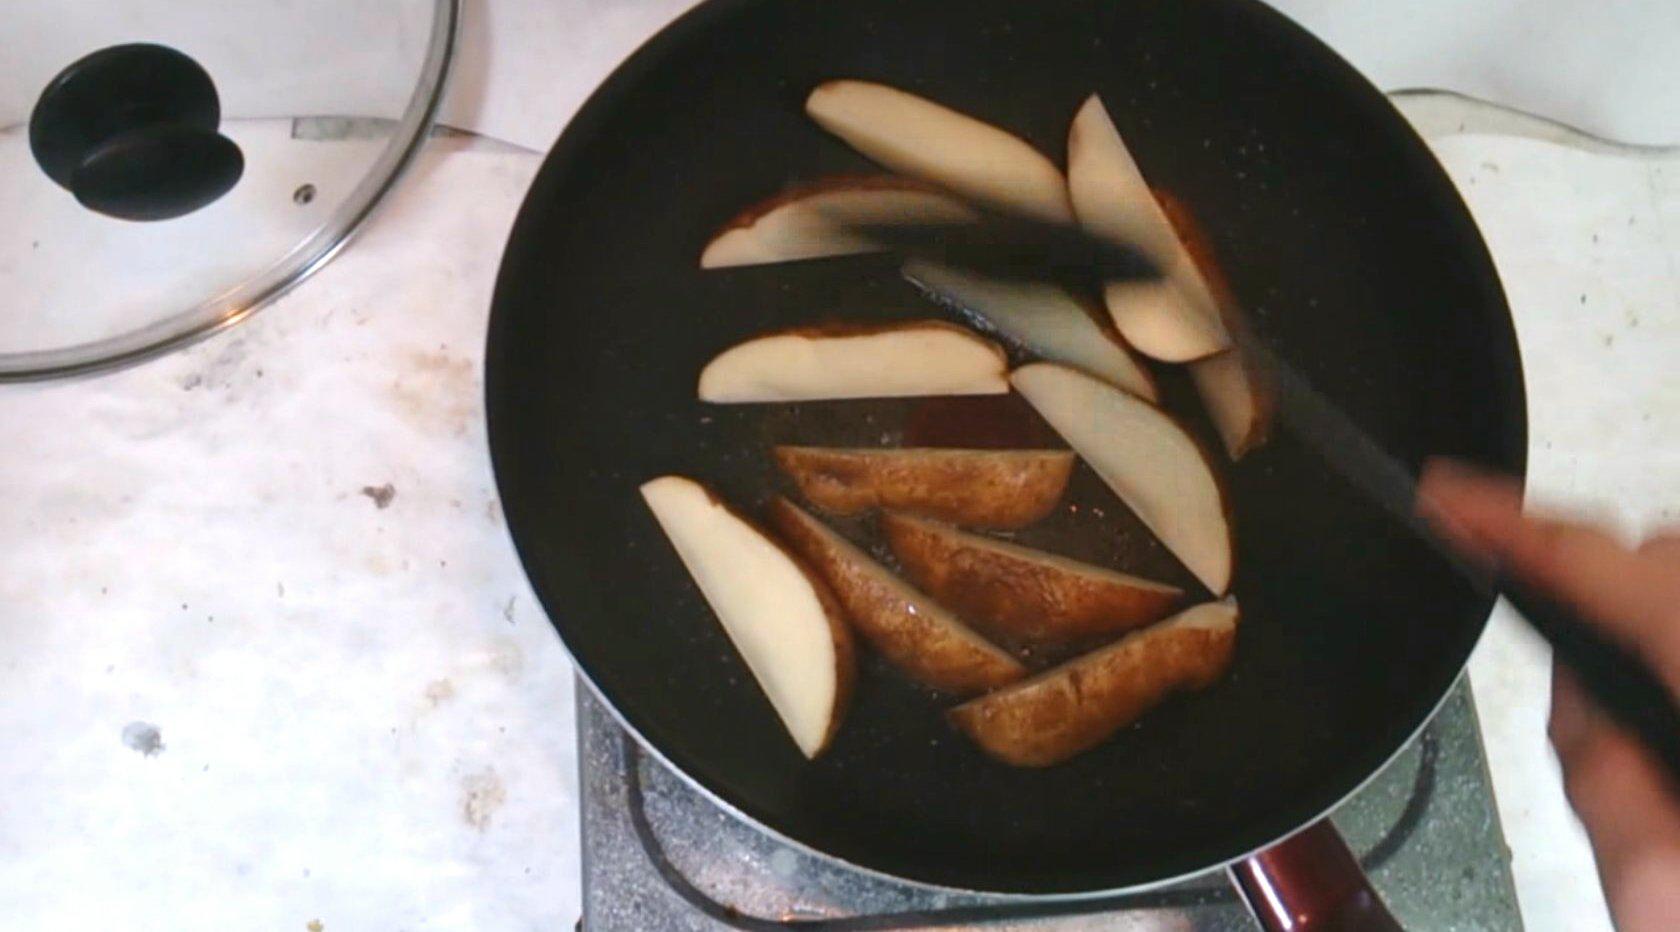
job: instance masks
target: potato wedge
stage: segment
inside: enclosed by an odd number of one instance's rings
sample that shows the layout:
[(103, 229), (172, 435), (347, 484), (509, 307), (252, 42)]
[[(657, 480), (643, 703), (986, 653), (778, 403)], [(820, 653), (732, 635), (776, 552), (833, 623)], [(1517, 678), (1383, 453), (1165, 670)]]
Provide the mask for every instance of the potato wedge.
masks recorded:
[(1149, 281), (1109, 282), (1103, 290), (1105, 304), (1118, 331), (1140, 353), (1163, 362), (1180, 363), (1197, 360), (1224, 351), (1230, 344), (1230, 339), (1222, 324), (1214, 326), (1212, 312), (1205, 314), (1192, 310), (1200, 304), (1196, 298), (1188, 295), (1179, 280), (1184, 274), (1182, 269), (1166, 266), (1162, 280)]
[(1206, 688), (1225, 674), (1233, 656), (1239, 611), (1234, 599), (1195, 606), (1166, 621), (1131, 634), (1116, 642), (1011, 686), (958, 706), (948, 713), (949, 720), (995, 759), (1019, 767), (1043, 767), (1060, 763), (1104, 741), (1173, 693)]
[(888, 508), (941, 519), (966, 526), (1005, 529), (1022, 527), (1042, 519), (1056, 507), (1066, 486), (1076, 458), (1069, 450), (986, 450), (919, 448), (880, 449), (779, 446), (772, 451), (776, 464), (790, 477), (806, 499), (825, 512), (850, 516), (878, 508)]
[[(1267, 441), (1275, 412), (1274, 386), (1261, 365), (1235, 348), (1188, 363), (1187, 368), (1230, 458), (1235, 461)], [(1183, 246), (1208, 284), (1228, 332), (1245, 334), (1249, 325), (1222, 270), (1218, 266), (1207, 235), (1184, 205), (1164, 190), (1153, 193)]]
[(774, 263), (873, 251), (878, 248), (848, 230), (848, 224), (953, 223), (976, 218), (976, 211), (958, 199), (925, 182), (891, 176), (859, 177), (830, 177), (791, 190), (745, 210), (716, 233), (701, 255), (700, 266), (705, 269)]
[(1016, 369), (1011, 382), (1153, 533), (1216, 597), (1228, 590), (1233, 570), (1233, 532), (1223, 488), (1201, 446), (1169, 416), (1153, 406), (1084, 373), (1055, 364), (1037, 363)]
[(881, 84), (856, 80), (834, 80), (818, 85), (807, 98), (806, 112), (815, 122), (873, 160), (891, 170), (936, 184), (967, 198), (1050, 221), (1072, 221), (1066, 182), (1060, 169), (1034, 147), (1013, 134), (924, 98)]
[(1275, 403), (1266, 375), (1235, 348), (1219, 354), (1189, 363), (1187, 367), (1210, 418), (1220, 436), (1229, 457), (1235, 461), (1265, 443), (1269, 435)]
[(1155, 282), (1111, 283), (1105, 290), (1105, 301), (1119, 331), (1140, 353), (1168, 362), (1183, 362), (1207, 356), (1225, 349), (1230, 341), (1208, 286), (1177, 236), (1099, 98), (1093, 94), (1079, 110), (1070, 128), (1068, 143), (1068, 179), (1071, 203), (1080, 223), (1093, 233), (1144, 248), (1161, 264), (1165, 277)]
[(1008, 542), (962, 531), (949, 525), (889, 511), (882, 516), (882, 531), (911, 581), (985, 633), (1010, 644), (1061, 645), (1117, 634), (1158, 620), (1167, 615), (1184, 595), (1178, 588)]
[(890, 662), (921, 683), (945, 692), (966, 696), (982, 692), (1022, 679), (1027, 673), (1019, 661), (973, 632), (949, 611), (910, 586), (842, 536), (785, 498), (778, 497), (770, 507), (772, 526), (826, 579), (855, 628)]
[(1110, 326), (1096, 315), (1105, 313), (1057, 284), (999, 281), (925, 260), (912, 260), (904, 265), (902, 275), (936, 302), (977, 320), (981, 327), (996, 333), (1043, 360), (1075, 366), (1151, 402), (1158, 400), (1154, 378)]
[(763, 335), (733, 346), (714, 358), (701, 372), (697, 392), (702, 401), (718, 403), (776, 402), (947, 395), (1003, 394), (1008, 391), (1006, 356), (996, 344), (964, 328), (936, 319), (879, 325), (839, 325), (802, 328)]
[(855, 653), (850, 629), (842, 622), (842, 609), (824, 582), (782, 546), (732, 510), (700, 483), (680, 476), (664, 476), (641, 485), (643, 498), (793, 739), (806, 758), (814, 758), (828, 746), (839, 727), (850, 698), (855, 672)]

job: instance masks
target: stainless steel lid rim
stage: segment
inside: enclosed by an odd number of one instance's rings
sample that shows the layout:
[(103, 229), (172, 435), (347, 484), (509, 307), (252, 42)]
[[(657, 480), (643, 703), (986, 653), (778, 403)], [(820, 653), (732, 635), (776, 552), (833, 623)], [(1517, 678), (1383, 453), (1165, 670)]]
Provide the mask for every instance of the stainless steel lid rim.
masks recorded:
[(453, 56), (460, 13), (460, 0), (433, 0), (433, 16), (418, 79), (386, 145), (358, 182), (314, 229), (277, 259), (236, 286), (117, 336), (52, 348), (0, 354), (0, 382), (22, 382), (91, 374), (131, 365), (203, 339), (245, 319), (313, 274), (340, 251), (376, 210), (415, 157), (433, 125)]

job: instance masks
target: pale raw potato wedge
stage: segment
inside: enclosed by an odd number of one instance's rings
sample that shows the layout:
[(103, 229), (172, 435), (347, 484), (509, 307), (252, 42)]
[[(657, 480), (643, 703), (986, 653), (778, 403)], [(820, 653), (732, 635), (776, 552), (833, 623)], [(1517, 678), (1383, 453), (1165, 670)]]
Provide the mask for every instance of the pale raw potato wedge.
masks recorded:
[[(1232, 461), (1263, 444), (1268, 437), (1276, 406), (1272, 381), (1261, 365), (1235, 346), (1223, 352), (1188, 363), (1186, 367)], [(1215, 258), (1209, 240), (1193, 216), (1169, 193), (1158, 191), (1154, 194), (1189, 256), (1202, 273), (1229, 333), (1246, 334), (1248, 323)]]
[(1070, 125), (1068, 140), (1068, 185), (1071, 204), (1079, 223), (1091, 233), (1118, 242), (1142, 248), (1161, 261), (1183, 252), (1174, 230), (1098, 95), (1093, 94), (1084, 101)]
[(1155, 407), (1082, 372), (1055, 364), (1039, 363), (1018, 368), (1010, 377), (1015, 387), (1179, 560), (1217, 597), (1227, 591), (1232, 573), (1233, 534), (1223, 490), (1202, 447), (1170, 417)]
[(700, 400), (719, 403), (776, 402), (942, 395), (1007, 394), (1007, 359), (998, 345), (963, 328), (934, 319), (882, 325), (813, 327), (767, 334), (736, 345), (714, 358), (701, 372), (698, 388)]
[(847, 229), (851, 224), (955, 223), (977, 219), (974, 210), (956, 198), (928, 184), (908, 179), (885, 176), (830, 178), (790, 191), (750, 208), (724, 226), (706, 246), (699, 261), (703, 269), (763, 264), (876, 251), (877, 247)]
[(967, 532), (939, 522), (888, 512), (882, 516), (882, 531), (911, 582), (987, 634), (1011, 644), (1060, 645), (1116, 634), (1162, 619), (1181, 600), (1181, 589), (1016, 544)]
[(815, 122), (873, 160), (892, 171), (934, 183), (968, 199), (1045, 220), (1067, 222), (1073, 219), (1064, 175), (1046, 156), (1017, 136), (939, 104), (888, 86), (859, 80), (833, 80), (816, 86), (806, 100), (806, 112)]
[(1116, 328), (1130, 345), (1146, 356), (1168, 363), (1188, 362), (1224, 351), (1230, 344), (1230, 336), (1211, 314), (1192, 310), (1205, 302), (1187, 297), (1184, 277), (1178, 269), (1169, 268), (1162, 279), (1154, 281), (1109, 282), (1103, 287), (1104, 303)]
[(1100, 323), (1090, 308), (1062, 286), (1046, 283), (1001, 281), (924, 260), (912, 260), (904, 265), (902, 274), (936, 302), (959, 311), (1044, 360), (1075, 366), (1149, 401), (1157, 400), (1157, 390), (1152, 376), (1124, 345), (1119, 336)]
[(1270, 429), (1274, 401), (1263, 376), (1254, 364), (1247, 362), (1238, 350), (1234, 349), (1187, 364), (1194, 383), (1231, 459), (1237, 460), (1266, 441)]
[(680, 476), (664, 476), (641, 485), (641, 495), (802, 753), (812, 759), (825, 750), (837, 731), (848, 704), (855, 675), (855, 649), (840, 606), (820, 579), (767, 535), (734, 512), (700, 483)]
[(897, 577), (851, 542), (783, 497), (771, 503), (772, 523), (790, 545), (805, 558), (830, 585), (852, 624), (885, 658), (915, 680), (939, 690), (965, 696), (987, 691), (1024, 678), (1026, 670), (1016, 659), (972, 631), (953, 614)]
[(1137, 351), (1164, 361), (1181, 362), (1208, 356), (1225, 348), (1230, 343), (1207, 285), (1182, 245), (1099, 98), (1093, 94), (1079, 110), (1070, 128), (1068, 144), (1068, 180), (1071, 203), (1080, 223), (1097, 235), (1145, 249), (1163, 267), (1163, 278), (1155, 282), (1111, 283), (1105, 290), (1105, 301), (1119, 331)]
[(840, 515), (853, 515), (880, 508), (896, 509), (974, 527), (1010, 529), (1026, 526), (1047, 516), (1061, 499), (1076, 459), (1068, 450), (985, 450), (918, 448), (879, 449), (778, 446), (772, 452), (777, 465), (790, 477), (806, 499), (821, 510)]
[(1023, 681), (952, 709), (947, 717), (993, 758), (1016, 767), (1044, 767), (1060, 763), (1103, 742), (1173, 693), (1207, 688), (1225, 674), (1233, 656), (1239, 611), (1234, 599), (1195, 606), (1168, 620), (1133, 633), (1116, 642)]

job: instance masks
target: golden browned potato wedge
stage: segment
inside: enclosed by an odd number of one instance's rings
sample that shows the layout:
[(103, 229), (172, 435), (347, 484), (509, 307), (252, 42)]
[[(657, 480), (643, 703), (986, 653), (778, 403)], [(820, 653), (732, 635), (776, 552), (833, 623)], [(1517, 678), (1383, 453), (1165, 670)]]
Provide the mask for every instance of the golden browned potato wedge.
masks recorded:
[(1199, 605), (1159, 624), (1131, 634), (1117, 642), (1008, 687), (956, 707), (948, 713), (950, 720), (991, 756), (1013, 766), (1042, 767), (1060, 763), (1100, 743), (1175, 692), (1205, 688), (1225, 673), (1233, 655), (1239, 612), (1233, 599)]
[(784, 537), (828, 582), (855, 628), (887, 659), (916, 680), (937, 689), (963, 696), (983, 692), (1021, 679), (1027, 671), (1016, 659), (972, 631), (950, 612), (904, 582), (849, 541), (789, 501), (779, 496), (771, 505), (771, 521)]
[(881, 517), (884, 534), (912, 582), (987, 633), (1007, 642), (1026, 644), (1068, 644), (1125, 631), (1164, 618), (1183, 595), (1178, 588), (1014, 544), (966, 532), (939, 522), (888, 512)]
[(779, 467), (793, 480), (804, 497), (819, 508), (835, 514), (853, 515), (877, 508), (888, 508), (936, 518), (971, 527), (1019, 528), (1040, 520), (1055, 508), (1066, 486), (1074, 464), (1074, 453), (1066, 450), (983, 450), (920, 448), (885, 449), (778, 446), (772, 452)]
[(809, 568), (750, 522), (738, 515), (703, 485), (685, 477), (665, 475), (640, 487), (645, 501), (800, 750), (810, 759), (821, 753), (833, 739), (849, 702), (855, 671), (855, 652), (850, 631), (841, 618), (842, 610), (827, 587)]

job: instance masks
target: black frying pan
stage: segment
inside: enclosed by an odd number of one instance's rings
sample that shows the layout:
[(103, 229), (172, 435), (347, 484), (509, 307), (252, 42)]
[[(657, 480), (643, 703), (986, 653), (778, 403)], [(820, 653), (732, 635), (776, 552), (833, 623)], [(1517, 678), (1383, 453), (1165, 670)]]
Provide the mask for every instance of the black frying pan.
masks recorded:
[[(505, 511), (529, 576), (580, 671), (649, 747), (719, 800), (786, 839), (863, 868), (919, 882), (973, 890), (1060, 894), (1140, 886), (1223, 864), (1311, 823), (1381, 767), (1428, 718), (1460, 672), (1491, 608), (1443, 563), (1340, 481), (1286, 433), (1229, 471), (1240, 537), (1236, 591), (1245, 611), (1233, 673), (1209, 691), (1169, 702), (1104, 746), (1058, 768), (1022, 772), (989, 761), (943, 723), (940, 702), (874, 663), (865, 663), (850, 717), (828, 755), (809, 763), (797, 753), (637, 494), (639, 482), (670, 471), (695, 476), (749, 507), (778, 487), (765, 452), (774, 442), (879, 443), (916, 414), (917, 401), (709, 407), (694, 400), (698, 369), (726, 345), (765, 330), (830, 318), (899, 318), (937, 314), (878, 257), (702, 273), (695, 261), (709, 233), (738, 210), (794, 181), (873, 167), (802, 116), (803, 95), (824, 78), (861, 77), (909, 89), (1015, 131), (1060, 161), (1070, 116), (1087, 93), (1099, 91), (1152, 181), (1176, 195), (1204, 225), (1237, 296), (1265, 337), (1386, 445), (1414, 463), (1441, 452), (1520, 472), (1525, 446), (1523, 391), (1512, 324), (1485, 247), (1447, 177), (1386, 100), (1324, 45), (1253, 0), (970, 0), (712, 0), (669, 26), (612, 75), (571, 122), (533, 183), (503, 258), (489, 334), (487, 385), (491, 446)], [(1108, 507), (1104, 536), (1074, 534), (1085, 555), (1189, 580), (1088, 473), (1071, 494)], [(1177, 373), (1167, 372), (1168, 406), (1206, 432), (1197, 404)]]

